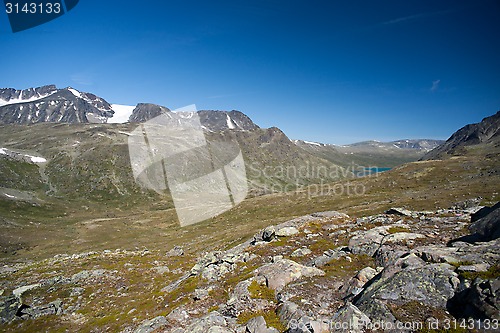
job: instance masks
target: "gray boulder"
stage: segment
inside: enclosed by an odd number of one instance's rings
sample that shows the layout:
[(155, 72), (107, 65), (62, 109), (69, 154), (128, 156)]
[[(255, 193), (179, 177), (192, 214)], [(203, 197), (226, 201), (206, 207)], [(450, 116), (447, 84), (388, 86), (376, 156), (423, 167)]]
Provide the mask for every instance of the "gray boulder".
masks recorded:
[(381, 226), (365, 231), (359, 232), (349, 240), (349, 244), (348, 246), (351, 252), (355, 254), (365, 254), (369, 256), (373, 256), (381, 245), (385, 236), (389, 235), (388, 230), (390, 226)]
[(291, 254), (292, 257), (300, 257), (308, 255), (312, 253), (313, 252), (309, 249), (304, 247), (302, 248), (301, 248), (294, 250)]
[(270, 227), (265, 228), (262, 233), (262, 240), (265, 241), (269, 242), (269, 241), (273, 240), (276, 234), (275, 228), (274, 226), (270, 226)]
[(165, 254), (167, 255), (165, 256), (170, 257), (180, 256), (184, 255), (184, 251), (182, 247), (178, 246), (175, 246)]
[(201, 318), (196, 320), (187, 327), (186, 327), (185, 331), (191, 333), (205, 333), (209, 331), (213, 327), (217, 327), (216, 330), (224, 332), (234, 332), (227, 329), (227, 323), (224, 317), (219, 314), (221, 313), (214, 311)]
[(15, 318), (18, 311), (21, 308), (22, 304), (18, 297), (13, 296), (15, 295), (12, 295), (8, 296), (0, 296), (0, 323), (4, 323), (12, 321)]
[(418, 301), (433, 307), (445, 308), (448, 300), (453, 297), (459, 281), (453, 267), (446, 264), (431, 264), (421, 267), (409, 267), (395, 274), (386, 280), (380, 280), (370, 285), (356, 303), (361, 304), (375, 298), (386, 301), (393, 301), (397, 303), (413, 300)]
[(257, 269), (258, 276), (264, 276), (266, 279), (267, 286), (272, 289), (279, 291), (283, 289), (287, 284), (303, 277), (311, 277), (319, 275), (324, 275), (323, 271), (317, 268), (304, 266), (294, 261), (287, 259), (282, 259), (273, 263), (267, 264)]
[(352, 303), (348, 303), (340, 308), (334, 315), (332, 319), (332, 327), (335, 331), (342, 332), (346, 332), (359, 333), (364, 332), (364, 328), (371, 322), (370, 318), (362, 312), (354, 305)]
[(489, 213), (485, 216), (473, 223), (469, 228), (472, 233), (478, 236), (478, 241), (488, 241), (500, 238), (500, 203), (497, 203)]
[(63, 313), (62, 302), (60, 299), (57, 300), (44, 305), (31, 307), (27, 306), (20, 310), (21, 317), (35, 319), (42, 316), (51, 315), (59, 315)]
[(354, 277), (349, 280), (341, 287), (340, 292), (343, 298), (349, 297), (350, 296), (354, 296), (358, 294), (362, 291), (365, 284), (376, 276), (378, 272), (374, 269), (370, 267), (365, 267), (357, 273)]
[(315, 258), (311, 261), (310, 265), (317, 267), (322, 267), (326, 265), (328, 263), (333, 260), (337, 260), (343, 257), (347, 257), (348, 256), (350, 252), (349, 248), (345, 247), (336, 247), (338, 248), (328, 250), (323, 253), (322, 255)]
[(249, 333), (279, 333), (279, 331), (273, 327), (269, 328), (268, 329), (267, 324), (263, 316), (259, 316), (257, 317), (252, 318), (247, 322), (246, 327), (246, 332)]
[(402, 208), (393, 207), (386, 211), (386, 214), (392, 215), (396, 215), (403, 216), (411, 217), (415, 214), (412, 211)]
[[(402, 264), (402, 266), (409, 265), (398, 272), (396, 267), (389, 267), (383, 270), (394, 269), (396, 273), (390, 274), (385, 278), (383, 271), (380, 278), (372, 283), (359, 295), (355, 299), (354, 303), (358, 308), (372, 319), (391, 321), (391, 316), (387, 317), (390, 312), (386, 305), (388, 303), (396, 305), (402, 305), (412, 301), (416, 301), (433, 308), (446, 308), (448, 302), (455, 294), (460, 282), (454, 270), (453, 266), (446, 264), (431, 264), (423, 265), (416, 256), (412, 256), (408, 262)], [(375, 304), (374, 300), (381, 301)]]
[(167, 319), (163, 316), (159, 316), (152, 319), (143, 321), (140, 325), (135, 331), (134, 333), (149, 333), (154, 331), (163, 327), (167, 324)]
[(500, 279), (497, 278), (492, 280), (475, 279), (470, 287), (456, 294), (450, 301), (449, 310), (455, 317), (466, 318), (500, 320)]
[(299, 232), (297, 228), (293, 227), (283, 227), (276, 231), (276, 236), (281, 237), (288, 237), (296, 234)]

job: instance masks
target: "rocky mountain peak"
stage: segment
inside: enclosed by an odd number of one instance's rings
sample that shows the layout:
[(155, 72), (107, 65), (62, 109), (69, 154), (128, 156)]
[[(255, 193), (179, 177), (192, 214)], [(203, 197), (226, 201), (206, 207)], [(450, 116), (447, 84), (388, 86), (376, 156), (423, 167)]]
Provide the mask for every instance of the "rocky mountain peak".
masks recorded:
[(481, 122), (467, 125), (457, 131), (445, 142), (424, 156), (421, 160), (428, 160), (445, 158), (446, 156), (461, 155), (464, 151), (466, 146), (498, 142), (500, 139), (500, 110), (497, 113), (491, 116), (484, 118)]
[(228, 129), (239, 130), (254, 130), (259, 128), (250, 118), (243, 113), (239, 111), (235, 110), (230, 111), (210, 110), (202, 110), (198, 112), (200, 119), (201, 124), (211, 131), (219, 131)]
[(0, 123), (7, 124), (11, 123), (20, 124), (29, 124), (43, 122), (88, 123), (103, 123), (114, 114), (110, 104), (103, 99), (93, 94), (82, 92), (70, 87), (59, 89), (54, 85), (41, 86), (42, 87), (17, 90), (10, 88), (4, 89), (0, 89)]
[(156, 117), (163, 113), (172, 111), (165, 107), (159, 105), (148, 103), (139, 103), (132, 112), (128, 122), (136, 122), (138, 123), (147, 121)]

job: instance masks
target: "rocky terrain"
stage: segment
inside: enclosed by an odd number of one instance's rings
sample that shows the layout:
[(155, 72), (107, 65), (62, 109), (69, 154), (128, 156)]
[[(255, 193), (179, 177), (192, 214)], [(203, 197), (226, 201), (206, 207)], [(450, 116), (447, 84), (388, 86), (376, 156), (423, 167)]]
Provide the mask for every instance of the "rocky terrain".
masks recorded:
[(9, 331), (59, 331), (174, 332), (178, 333), (205, 332), (347, 332), (384, 331), (401, 332), (428, 331), (450, 328), (454, 331), (492, 330), (500, 318), (500, 238), (500, 204), (490, 209), (477, 206), (479, 199), (459, 203), (454, 207), (437, 211), (411, 211), (394, 207), (383, 214), (355, 218), (333, 211), (310, 214), (267, 227), (245, 241), (233, 247), (196, 255), (181, 247), (175, 247), (162, 253), (145, 249), (117, 249), (71, 255), (61, 254), (43, 261), (26, 264), (6, 265), (1, 268), (0, 328)]

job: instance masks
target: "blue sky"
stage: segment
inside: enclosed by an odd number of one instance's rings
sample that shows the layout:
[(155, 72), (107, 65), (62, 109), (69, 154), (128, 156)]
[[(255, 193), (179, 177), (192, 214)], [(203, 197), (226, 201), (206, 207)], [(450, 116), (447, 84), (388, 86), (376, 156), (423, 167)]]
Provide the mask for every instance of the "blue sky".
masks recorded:
[(150, 102), (173, 108), (195, 103), (199, 109), (241, 110), (262, 127), (278, 126), (291, 138), (341, 144), (373, 139), (385, 141), (407, 138), (432, 138), (445, 139), (465, 124), (479, 121), (500, 109), (500, 1), (482, 1), (311, 1), (243, 0), (221, 1), (113, 1), (81, 0), (77, 7), (63, 16), (46, 24), (15, 34), (11, 32), (6, 14), (0, 13), (0, 45), (2, 64), (0, 87), (24, 88), (49, 84), (92, 92), (113, 103), (134, 105), (140, 102)]

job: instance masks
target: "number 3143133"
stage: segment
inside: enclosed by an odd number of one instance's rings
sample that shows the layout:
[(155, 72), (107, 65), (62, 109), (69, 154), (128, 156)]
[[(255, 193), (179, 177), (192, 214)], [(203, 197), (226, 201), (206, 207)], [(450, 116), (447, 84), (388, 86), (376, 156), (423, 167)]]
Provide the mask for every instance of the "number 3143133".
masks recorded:
[(49, 3), (23, 3), (21, 4), (12, 2), (14, 3), (5, 3), (6, 9), (6, 13), (9, 14), (57, 14), (61, 13), (62, 8), (61, 7), (61, 3), (56, 2), (52, 3), (48, 2)]

